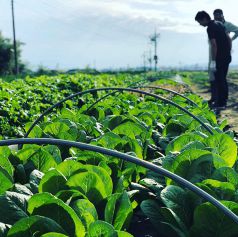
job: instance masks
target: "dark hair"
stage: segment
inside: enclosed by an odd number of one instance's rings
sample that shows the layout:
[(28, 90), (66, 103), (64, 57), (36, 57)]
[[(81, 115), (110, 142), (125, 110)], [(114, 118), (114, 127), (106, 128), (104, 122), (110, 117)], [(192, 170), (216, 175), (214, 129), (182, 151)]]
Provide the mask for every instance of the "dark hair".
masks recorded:
[(223, 11), (220, 9), (215, 9), (213, 13), (214, 14), (223, 14)]
[(207, 12), (203, 11), (200, 11), (196, 14), (195, 19), (196, 21), (203, 20), (205, 17), (207, 20), (211, 20), (211, 18), (209, 14)]

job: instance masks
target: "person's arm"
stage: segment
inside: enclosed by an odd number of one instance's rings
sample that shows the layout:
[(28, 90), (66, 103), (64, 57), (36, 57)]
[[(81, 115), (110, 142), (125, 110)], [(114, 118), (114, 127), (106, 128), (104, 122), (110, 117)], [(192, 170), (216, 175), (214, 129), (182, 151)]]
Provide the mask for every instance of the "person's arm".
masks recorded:
[(235, 25), (229, 22), (225, 22), (224, 25), (226, 29), (227, 32), (233, 32), (234, 34), (232, 38), (231, 39), (232, 41), (236, 39), (238, 36), (238, 26)]
[(215, 39), (213, 37), (211, 40), (210, 38), (211, 53), (211, 61), (209, 66), (209, 70), (212, 72), (216, 71), (216, 62), (217, 48), (217, 44)]
[(217, 46), (215, 30), (217, 30), (213, 27), (217, 27), (213, 24), (210, 24), (207, 28), (208, 37), (210, 42), (211, 52), (211, 61), (209, 66), (209, 70), (214, 71), (212, 72), (216, 71), (216, 62), (217, 50)]
[(230, 33), (227, 33), (227, 37), (229, 42), (230, 50), (232, 49), (232, 40), (229, 34)]

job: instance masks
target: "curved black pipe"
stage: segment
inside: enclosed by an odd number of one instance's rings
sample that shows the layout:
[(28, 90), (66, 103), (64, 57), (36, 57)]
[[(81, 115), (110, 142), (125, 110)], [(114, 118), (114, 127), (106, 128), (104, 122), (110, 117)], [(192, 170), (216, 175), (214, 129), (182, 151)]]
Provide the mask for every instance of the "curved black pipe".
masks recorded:
[(219, 201), (212, 196), (190, 182), (179, 176), (167, 170), (147, 161), (138, 158), (133, 156), (116, 151), (101, 147), (93, 145), (83, 143), (64, 140), (59, 139), (41, 138), (33, 138), (35, 139), (27, 138), (19, 139), (0, 140), (0, 146), (6, 146), (20, 144), (42, 144), (63, 145), (69, 147), (75, 147), (80, 149), (92, 151), (115, 157), (135, 164), (146, 168), (158, 173), (171, 179), (181, 185), (196, 193), (198, 195), (203, 198), (207, 201), (211, 203), (224, 213), (227, 217), (231, 218), (234, 222), (238, 224), (238, 216), (226, 207)]
[(197, 121), (211, 134), (213, 134), (213, 131), (204, 123), (196, 116), (194, 115), (186, 109), (182, 107), (176, 103), (170, 100), (158, 95), (140, 90), (131, 88), (120, 88), (111, 87), (107, 88), (99, 88), (91, 89), (76, 93), (67, 97), (55, 104), (50, 107), (35, 120), (24, 136), (24, 138), (27, 138), (29, 134), (34, 127), (44, 116), (60, 105), (64, 102), (77, 96), (95, 92), (100, 91), (108, 91), (112, 90), (117, 91), (126, 91), (138, 93), (154, 97), (155, 98), (159, 99), (178, 108), (189, 115)]
[[(160, 89), (166, 91), (167, 91), (174, 94), (175, 95), (177, 95), (185, 99), (189, 102), (197, 107), (199, 106), (193, 101), (187, 97), (182, 94), (179, 93), (173, 90), (157, 86), (150, 86), (142, 85), (140, 86), (130, 86), (127, 88), (141, 88), (156, 89)], [(105, 99), (111, 95), (113, 95), (118, 92), (112, 92), (110, 93), (109, 93), (103, 96), (97, 100), (91, 105), (87, 108), (85, 112), (90, 111), (96, 104)]]
[(187, 97), (180, 93), (170, 89), (165, 88), (158, 86), (145, 86), (141, 85), (143, 86), (136, 86), (134, 87), (134, 86), (130, 88), (141, 88), (155, 89), (159, 89), (172, 93), (181, 97), (185, 99), (192, 104), (198, 107), (198, 105), (193, 101)]
[[(121, 93), (119, 91), (115, 91), (113, 92), (107, 93), (107, 94), (98, 99), (85, 110), (84, 112), (87, 112), (91, 110), (96, 104), (105, 99), (111, 95), (113, 95), (117, 93)], [(126, 87), (128, 88), (132, 88), (130, 87), (135, 88), (140, 88), (135, 85), (138, 84), (142, 82), (146, 82), (147, 80), (145, 78), (141, 80), (130, 84)]]
[(116, 94), (116, 93), (120, 93), (120, 91), (114, 91), (109, 93), (108, 93), (105, 95), (98, 99), (85, 110), (84, 113), (86, 112), (86, 113), (92, 109), (96, 104), (110, 96)]

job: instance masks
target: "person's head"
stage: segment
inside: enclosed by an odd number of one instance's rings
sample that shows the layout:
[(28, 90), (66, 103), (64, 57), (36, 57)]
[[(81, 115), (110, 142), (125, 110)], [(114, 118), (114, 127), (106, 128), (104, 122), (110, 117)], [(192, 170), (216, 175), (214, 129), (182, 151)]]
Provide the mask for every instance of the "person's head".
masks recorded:
[(223, 11), (220, 9), (215, 9), (213, 13), (214, 16), (214, 20), (222, 22), (224, 21)]
[(211, 18), (207, 12), (203, 11), (200, 11), (196, 14), (195, 19), (200, 25), (204, 26), (204, 27), (208, 25), (208, 24), (211, 20)]

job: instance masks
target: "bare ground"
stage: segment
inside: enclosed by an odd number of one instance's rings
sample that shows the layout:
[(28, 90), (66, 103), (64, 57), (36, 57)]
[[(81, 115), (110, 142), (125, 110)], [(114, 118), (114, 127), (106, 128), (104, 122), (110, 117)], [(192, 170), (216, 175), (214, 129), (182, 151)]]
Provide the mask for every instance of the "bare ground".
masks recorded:
[[(227, 119), (231, 130), (235, 130), (236, 134), (238, 133), (238, 78), (228, 78), (229, 92), (229, 97), (227, 105), (227, 107), (225, 110), (221, 110), (219, 114), (217, 116), (218, 120), (222, 120)], [(192, 91), (207, 100), (210, 99), (210, 95), (209, 88), (208, 86), (202, 86), (198, 84), (196, 84), (192, 86)]]

